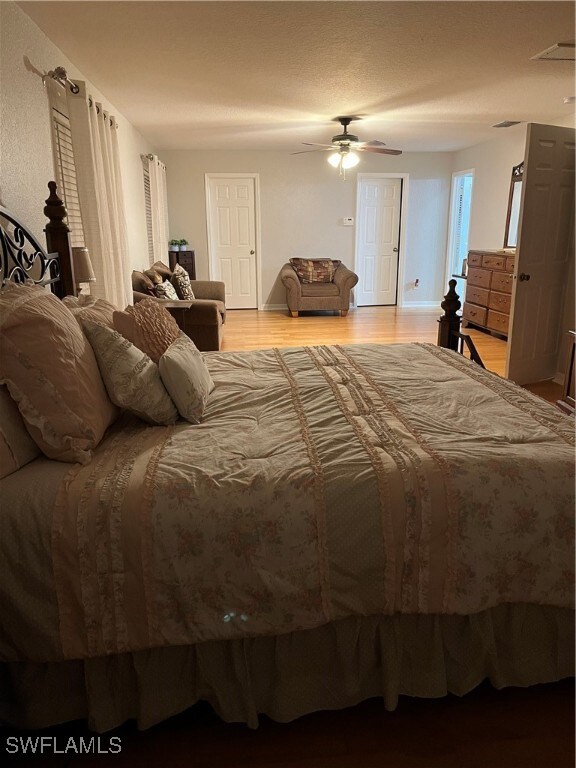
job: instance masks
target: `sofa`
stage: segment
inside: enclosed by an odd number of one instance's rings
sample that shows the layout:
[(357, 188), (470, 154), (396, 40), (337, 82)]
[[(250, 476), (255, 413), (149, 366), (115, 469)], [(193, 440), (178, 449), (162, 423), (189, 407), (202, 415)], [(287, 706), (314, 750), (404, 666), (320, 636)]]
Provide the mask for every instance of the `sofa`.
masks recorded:
[[(298, 317), (299, 311), (314, 310), (332, 310), (339, 311), (342, 317), (346, 316), (349, 310), (351, 291), (358, 281), (358, 276), (339, 261), (322, 259), (318, 260), (292, 259), (281, 268), (280, 277), (286, 289), (286, 301), (292, 317)], [(328, 262), (328, 270), (322, 269), (320, 265), (326, 264)]]
[(132, 277), (133, 299), (134, 303), (152, 296), (168, 310), (177, 322), (180, 329), (190, 337), (200, 351), (218, 351), (221, 346), (226, 313), (225, 300), (225, 283), (218, 281), (191, 280), (190, 285), (195, 296), (194, 300), (169, 300), (158, 298), (154, 295), (155, 285), (149, 273), (155, 272), (165, 281), (172, 281), (172, 270), (162, 262), (157, 262), (144, 272), (134, 271)]

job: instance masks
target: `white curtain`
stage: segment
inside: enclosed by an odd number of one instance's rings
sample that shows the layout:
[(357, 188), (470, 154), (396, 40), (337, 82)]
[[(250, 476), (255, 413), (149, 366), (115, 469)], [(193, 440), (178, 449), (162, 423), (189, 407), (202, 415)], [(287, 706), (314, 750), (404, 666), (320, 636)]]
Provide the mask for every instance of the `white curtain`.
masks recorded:
[(86, 241), (96, 277), (96, 282), (91, 284), (91, 293), (107, 300), (121, 308), (132, 302), (131, 273), (128, 254), (124, 202), (120, 169), (116, 120), (101, 104), (97, 103), (88, 95), (83, 81), (75, 81), (80, 90), (76, 95), (66, 88), (74, 154), (78, 183), (78, 192)]
[(142, 156), (143, 167), (148, 173), (149, 178), (151, 231), (154, 260), (166, 262), (168, 246), (168, 208), (167, 201), (166, 168), (156, 155), (150, 154)]

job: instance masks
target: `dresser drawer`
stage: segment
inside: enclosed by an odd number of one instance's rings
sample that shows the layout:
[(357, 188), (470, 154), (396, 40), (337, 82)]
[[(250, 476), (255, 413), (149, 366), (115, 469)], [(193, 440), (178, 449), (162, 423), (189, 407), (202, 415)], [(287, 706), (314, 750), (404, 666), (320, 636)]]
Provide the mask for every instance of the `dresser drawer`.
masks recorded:
[(486, 323), (487, 308), (478, 306), (465, 302), (462, 315), (465, 320), (484, 326)]
[(490, 309), (488, 312), (487, 327), (491, 329), (507, 335), (508, 334), (509, 320), (509, 315)]
[(513, 275), (509, 273), (503, 272), (500, 273), (496, 272), (492, 274), (492, 280), (491, 287), (493, 291), (505, 293), (511, 293), (512, 289)]
[(499, 293), (492, 290), (489, 295), (488, 307), (503, 313), (509, 314), (511, 302), (511, 294), (507, 293)]
[(465, 297), (465, 301), (474, 304), (484, 306), (488, 306), (488, 302), (490, 293), (488, 289), (471, 285), (467, 285)]
[(490, 288), (492, 272), (488, 270), (473, 267), (468, 270), (468, 285), (471, 285), (484, 288)]
[(490, 269), (499, 270), (504, 270), (505, 266), (506, 258), (503, 256), (493, 255), (489, 254), (485, 254), (482, 258), (482, 267)]
[(482, 266), (482, 253), (478, 252), (470, 251), (468, 254), (468, 266), (475, 266), (479, 267)]
[(513, 273), (514, 272), (515, 260), (515, 256), (510, 256), (506, 258), (505, 271)]

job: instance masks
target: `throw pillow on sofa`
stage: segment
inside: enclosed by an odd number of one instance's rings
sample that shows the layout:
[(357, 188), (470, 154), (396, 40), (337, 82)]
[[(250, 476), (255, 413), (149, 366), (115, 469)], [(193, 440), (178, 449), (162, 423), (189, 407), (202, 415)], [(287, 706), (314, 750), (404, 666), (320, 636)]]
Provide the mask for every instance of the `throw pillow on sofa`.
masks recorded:
[(178, 301), (179, 298), (173, 285), (169, 281), (165, 281), (155, 286), (155, 294), (157, 298), (164, 299), (172, 301)]
[(329, 259), (314, 259), (290, 258), (290, 263), (302, 283), (328, 283), (333, 281), (334, 276), (336, 269), (340, 262)]
[(171, 280), (171, 282), (175, 289), (179, 299), (190, 301), (196, 299), (192, 288), (189, 273), (179, 264), (175, 264), (174, 271)]

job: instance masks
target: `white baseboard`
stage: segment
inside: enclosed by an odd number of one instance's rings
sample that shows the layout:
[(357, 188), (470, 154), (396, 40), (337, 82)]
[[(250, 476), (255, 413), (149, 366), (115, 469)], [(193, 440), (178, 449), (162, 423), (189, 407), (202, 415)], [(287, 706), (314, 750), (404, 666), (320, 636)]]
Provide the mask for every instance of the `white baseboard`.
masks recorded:
[(281, 310), (288, 311), (288, 309), (287, 304), (265, 304), (261, 307), (262, 311), (277, 311)]
[(440, 302), (414, 301), (405, 301), (402, 305), (401, 309), (408, 308), (437, 308), (441, 314), (442, 310), (440, 306)]

